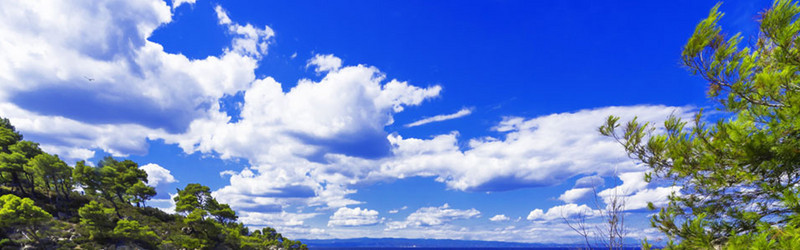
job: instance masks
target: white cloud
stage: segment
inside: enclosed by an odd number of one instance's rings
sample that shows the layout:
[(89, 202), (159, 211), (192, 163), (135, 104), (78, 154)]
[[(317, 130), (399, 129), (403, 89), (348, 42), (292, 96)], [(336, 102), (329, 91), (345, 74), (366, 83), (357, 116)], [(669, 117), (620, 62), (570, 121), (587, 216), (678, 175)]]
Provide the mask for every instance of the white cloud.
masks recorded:
[(338, 226), (359, 226), (374, 225), (379, 223), (378, 212), (374, 210), (362, 209), (358, 207), (354, 208), (341, 207), (331, 216), (328, 225), (329, 227)]
[(593, 192), (592, 188), (576, 188), (565, 191), (558, 199), (563, 201), (567, 203), (573, 203), (587, 197), (589, 195), (593, 193)]
[[(29, 138), (41, 140), (42, 146), (58, 152), (70, 152), (66, 156), (75, 160), (88, 157), (90, 151), (99, 149), (117, 156), (146, 153), (148, 139), (157, 139), (167, 134), (182, 133), (194, 119), (209, 117), (221, 97), (247, 89), (255, 77), (253, 70), (257, 67), (257, 58), (267, 51), (262, 45), (271, 35), (268, 28), (247, 30), (248, 25), (228, 24), (236, 28), (230, 49), (221, 54), (193, 60), (182, 55), (166, 53), (161, 45), (147, 40), (153, 30), (171, 21), (171, 8), (162, 1), (141, 1), (68, 3), (61, 1), (13, 1), (0, 4), (0, 28), (3, 32), (3, 41), (0, 45), (0, 90), (0, 113), (7, 117)], [(256, 52), (244, 45), (253, 40), (258, 41)], [(245, 35), (254, 30), (255, 36)], [(36, 20), (24, 23), (18, 20)]]
[(408, 208), (407, 206), (404, 206), (398, 209), (389, 210), (388, 213), (393, 214), (399, 213), (399, 211), (404, 210)]
[(405, 125), (405, 127), (412, 127), (419, 126), (434, 122), (439, 122), (448, 120), (455, 119), (469, 115), (473, 112), (471, 108), (464, 108), (453, 114), (439, 115), (435, 116), (416, 121)]
[(531, 211), (527, 217), (527, 220), (537, 220), (543, 218), (544, 218), (544, 211), (541, 209), (535, 209)]
[[(342, 66), (342, 60), (332, 54), (324, 55), (317, 54), (313, 58), (308, 60), (306, 67), (315, 67), (315, 72), (320, 73), (326, 72), (335, 71), (339, 70)], [(292, 55), (296, 57), (296, 54)]]
[(138, 167), (143, 170), (147, 173), (148, 177), (147, 176), (148, 181), (147, 185), (154, 187), (165, 184), (174, 183), (178, 181), (172, 176), (170, 171), (164, 168), (157, 164), (151, 163)]
[(87, 160), (95, 156), (95, 151), (83, 148), (69, 147), (51, 145), (50, 143), (45, 145), (41, 145), (41, 149), (48, 153), (58, 155), (63, 160), (67, 162), (75, 162), (81, 160)]
[(604, 179), (599, 176), (595, 175), (593, 176), (589, 176), (583, 177), (577, 180), (576, 180), (575, 184), (573, 188), (586, 188), (599, 187), (604, 185)]
[(258, 228), (268, 226), (278, 229), (288, 227), (304, 226), (305, 221), (320, 214), (317, 213), (290, 213), (286, 212), (266, 213), (241, 211), (236, 213), (239, 215), (238, 221), (246, 225), (253, 226), (254, 228)]
[(589, 218), (594, 217), (599, 215), (599, 212), (586, 205), (568, 204), (553, 207), (548, 209), (546, 213), (539, 209), (535, 209), (531, 211), (527, 217), (527, 220), (535, 221), (538, 220), (550, 221), (561, 220), (565, 218), (574, 218), (580, 216), (585, 216)]
[(218, 21), (220, 25), (228, 25), (232, 23), (232, 21), (229, 17), (226, 11), (219, 5), (215, 6), (215, 12), (217, 16)]
[(674, 193), (680, 196), (680, 191), (681, 187), (657, 187), (653, 189), (648, 189), (642, 190), (626, 198), (625, 209), (630, 210), (646, 209), (648, 202), (652, 202), (655, 207), (661, 207), (665, 206), (668, 202), (668, 196)]
[(495, 227), (487, 226), (487, 223), (480, 223), (478, 226), (467, 228), (461, 226), (449, 225), (413, 228), (413, 230), (367, 230), (357, 227), (341, 227), (326, 230), (312, 227), (302, 227), (280, 228), (281, 232), (292, 237), (305, 239), (360, 238), (366, 237), (373, 238), (411, 238), (440, 239), (451, 239), (518, 242), (559, 243), (574, 243), (577, 239), (574, 232), (564, 224), (556, 223), (521, 223), (504, 227)]
[(667, 204), (669, 195), (673, 193), (680, 195), (681, 187), (673, 186), (660, 187), (650, 183), (647, 183), (644, 179), (645, 172), (636, 172), (622, 173), (617, 176), (623, 182), (617, 186), (606, 189), (597, 194), (608, 204), (615, 196), (622, 199), (625, 206), (625, 210), (641, 210), (647, 207), (648, 202), (652, 202), (657, 207), (663, 206)]
[[(360, 65), (344, 67), (328, 73), (318, 83), (305, 79), (284, 93), (281, 84), (271, 78), (257, 80), (245, 92), (240, 121), (229, 124), (227, 116), (217, 115), (193, 122), (185, 135), (170, 136), (165, 139), (169, 143), (177, 143), (187, 152), (219, 153), (222, 159), (237, 158), (246, 158), (253, 166), (238, 173), (229, 172), (231, 184), (217, 191), (220, 197), (233, 206), (242, 209), (268, 204), (290, 205), (298, 199), (287, 200), (282, 198), (302, 198), (307, 205), (317, 206), (322, 205), (334, 208), (360, 203), (344, 197), (354, 191), (347, 187), (368, 174), (383, 157), (391, 156), (391, 149), (384, 126), (392, 123), (392, 114), (402, 111), (404, 106), (420, 105), (424, 100), (437, 96), (442, 87), (436, 86), (421, 88), (396, 80), (384, 81), (385, 77), (377, 68)], [(298, 190), (291, 187), (301, 187), (305, 191), (299, 197), (286, 189)]]
[(172, 0), (172, 9), (173, 11), (180, 6), (184, 4), (194, 5), (196, 1), (197, 0)]
[(467, 149), (462, 150), (456, 132), (427, 139), (404, 138), (399, 135), (389, 135), (395, 159), (384, 163), (378, 173), (372, 173), (373, 177), (437, 176), (438, 181), (446, 183), (449, 188), (471, 191), (498, 191), (555, 184), (580, 174), (592, 174), (609, 175), (616, 172), (640, 171), (642, 167), (636, 166), (614, 140), (600, 135), (596, 130), (606, 119), (608, 115), (620, 115), (624, 121), (638, 115), (640, 121), (660, 122), (673, 113), (688, 118), (690, 109), (677, 107), (657, 106), (632, 106), (630, 107), (609, 107), (566, 113), (548, 115), (529, 119), (508, 116), (493, 129), (504, 134), (504, 138), (484, 137), (470, 140)]
[(510, 218), (503, 214), (499, 214), (494, 216), (489, 219), (491, 221), (497, 222), (500, 221), (506, 221), (510, 220)]
[(264, 26), (263, 28), (258, 28), (250, 24), (241, 25), (237, 23), (232, 22), (227, 13), (221, 6), (217, 5), (215, 8), (219, 24), (222, 25), (227, 26), (229, 33), (235, 36), (232, 41), (231, 51), (238, 54), (245, 55), (260, 59), (262, 56), (267, 54), (267, 49), (271, 39), (275, 34), (273, 30), (268, 26)]
[(592, 197), (598, 192), (598, 188), (604, 184), (604, 179), (601, 177), (596, 175), (579, 178), (572, 189), (566, 190), (563, 194), (558, 197), (558, 199), (567, 203), (575, 203), (586, 198)]
[(446, 202), (443, 206), (437, 207), (423, 207), (408, 216), (405, 221), (396, 221), (387, 223), (387, 230), (402, 229), (412, 227), (416, 228), (421, 227), (439, 226), (454, 220), (461, 219), (468, 219), (477, 217), (481, 214), (479, 211), (473, 208), (464, 210), (450, 208)]
[[(384, 94), (373, 94), (369, 96), (350, 96), (332, 93), (374, 93), (388, 91), (388, 87), (379, 88), (382, 77), (373, 67), (349, 66), (328, 74), (319, 82), (302, 81), (288, 92), (283, 92), (279, 83), (270, 78), (257, 81), (246, 93), (240, 121), (236, 123), (208, 120), (193, 123), (189, 132), (199, 136), (185, 136), (175, 140), (188, 152), (219, 152), (222, 158), (248, 158), (253, 166), (237, 173), (228, 172), (231, 184), (215, 192), (220, 200), (240, 209), (255, 211), (268, 205), (273, 210), (294, 205), (321, 206), (335, 208), (362, 203), (345, 196), (357, 192), (349, 186), (360, 182), (419, 176), (435, 176), (437, 181), (444, 182), (451, 188), (463, 190), (504, 190), (553, 184), (576, 175), (604, 174), (642, 169), (630, 163), (615, 141), (596, 135), (593, 124), (600, 124), (607, 114), (650, 114), (652, 119), (662, 113), (665, 117), (678, 108), (659, 106), (615, 107), (546, 116), (527, 120), (509, 118), (495, 128), (505, 133), (505, 139), (482, 138), (471, 140), (466, 151), (459, 148), (458, 133), (440, 135), (430, 139), (403, 138), (395, 134), (386, 135), (382, 126), (391, 122), (395, 104), (379, 100)], [(351, 145), (346, 148), (378, 148), (384, 138), (388, 140), (387, 150), (392, 152), (385, 157), (373, 159), (363, 152), (342, 152), (328, 145)], [(330, 141), (336, 138), (347, 138), (357, 135), (376, 135), (371, 139), (352, 142)], [(586, 190), (574, 191), (560, 198), (567, 201), (576, 201)], [(343, 86), (375, 90), (345, 91)], [(409, 87), (419, 93), (426, 93), (425, 89)], [(326, 102), (335, 98), (327, 95), (340, 97), (340, 102)], [(414, 105), (425, 98), (411, 98)], [(381, 113), (365, 107), (381, 107)], [(599, 182), (597, 177), (584, 177)], [(328, 107), (324, 111), (312, 107)], [(364, 107), (362, 112), (353, 108)]]

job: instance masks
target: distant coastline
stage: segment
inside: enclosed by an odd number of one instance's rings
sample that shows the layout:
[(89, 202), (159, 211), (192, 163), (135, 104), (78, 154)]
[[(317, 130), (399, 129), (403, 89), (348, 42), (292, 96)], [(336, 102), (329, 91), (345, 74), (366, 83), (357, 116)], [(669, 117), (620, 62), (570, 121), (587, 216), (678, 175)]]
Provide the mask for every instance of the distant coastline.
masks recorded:
[[(324, 249), (328, 250), (357, 248), (360, 249), (379, 249), (383, 250), (396, 249), (424, 249), (428, 250), (439, 249), (452, 249), (459, 248), (482, 249), (505, 249), (509, 248), (518, 249), (535, 249), (539, 250), (550, 249), (572, 249), (585, 247), (581, 244), (532, 243), (467, 240), (433, 239), (381, 238), (353, 238), (351, 239), (298, 239), (312, 249)], [(632, 244), (630, 249), (639, 249), (638, 245)]]

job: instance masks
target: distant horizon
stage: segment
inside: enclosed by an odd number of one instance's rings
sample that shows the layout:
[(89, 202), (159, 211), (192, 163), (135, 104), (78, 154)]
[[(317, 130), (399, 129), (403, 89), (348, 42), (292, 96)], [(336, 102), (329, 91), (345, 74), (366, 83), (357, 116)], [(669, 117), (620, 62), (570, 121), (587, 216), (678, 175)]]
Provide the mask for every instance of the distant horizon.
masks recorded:
[[(497, 248), (532, 249), (555, 248), (566, 248), (585, 247), (585, 244), (581, 242), (567, 243), (542, 243), (493, 241), (473, 240), (445, 239), (419, 239), (397, 238), (372, 238), (366, 237), (364, 238), (336, 239), (298, 239), (306, 244), (312, 249), (319, 248), (326, 249), (345, 248), (349, 247), (354, 248), (406, 248), (413, 247), (408, 244), (414, 244), (413, 248), (429, 248), (433, 249), (440, 248), (456, 247), (461, 248)], [(637, 242), (630, 242), (628, 245), (633, 248), (641, 245)], [(653, 247), (661, 247), (659, 244)]]

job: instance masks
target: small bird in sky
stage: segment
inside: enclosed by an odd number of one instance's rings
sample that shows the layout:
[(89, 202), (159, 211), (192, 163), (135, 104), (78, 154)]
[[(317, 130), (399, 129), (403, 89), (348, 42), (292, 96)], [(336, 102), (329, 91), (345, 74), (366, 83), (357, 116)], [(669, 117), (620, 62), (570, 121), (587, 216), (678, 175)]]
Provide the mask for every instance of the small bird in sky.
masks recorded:
[(89, 78), (91, 77), (84, 76), (84, 79), (85, 77), (88, 81), (92, 82), (90, 81), (94, 81), (94, 78)]

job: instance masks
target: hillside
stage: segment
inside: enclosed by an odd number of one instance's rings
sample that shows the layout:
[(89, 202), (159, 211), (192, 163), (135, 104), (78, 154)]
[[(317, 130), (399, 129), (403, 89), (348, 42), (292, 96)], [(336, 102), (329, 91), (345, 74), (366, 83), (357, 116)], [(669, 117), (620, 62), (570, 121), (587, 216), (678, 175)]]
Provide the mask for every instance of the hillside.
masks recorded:
[[(135, 162), (107, 157), (93, 165), (81, 161), (70, 167), (57, 156), (43, 151), (36, 142), (25, 141), (8, 119), (0, 118), (0, 248), (5, 249), (29, 248), (42, 249), (110, 249), (127, 248), (142, 249), (307, 249), (303, 243), (285, 238), (273, 228), (251, 230), (238, 221), (236, 213), (227, 204), (219, 203), (211, 195), (209, 188), (200, 184), (188, 184), (174, 199), (176, 203), (176, 214), (170, 214), (155, 208), (146, 206), (147, 200), (156, 195), (155, 189), (147, 185), (147, 174)], [(76, 192), (76, 187), (82, 188), (82, 192)]]

